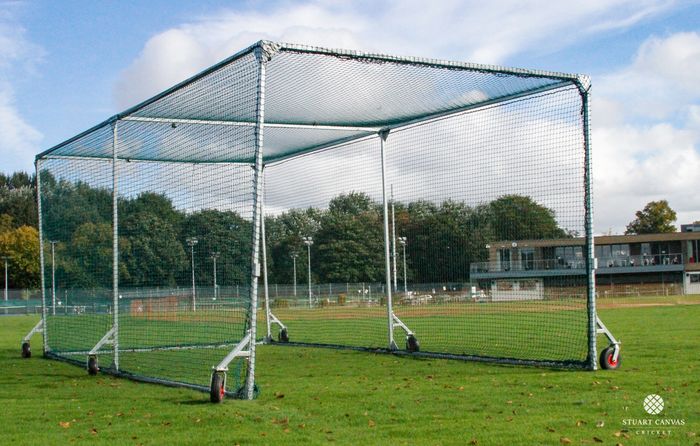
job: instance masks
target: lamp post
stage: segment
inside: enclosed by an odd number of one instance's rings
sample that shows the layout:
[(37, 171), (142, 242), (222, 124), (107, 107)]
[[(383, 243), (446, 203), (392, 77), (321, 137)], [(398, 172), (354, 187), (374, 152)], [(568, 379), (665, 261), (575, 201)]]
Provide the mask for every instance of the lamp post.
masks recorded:
[(403, 237), (398, 237), (398, 240), (402, 247), (403, 255), (403, 268), (404, 288), (404, 292), (406, 296), (408, 295), (407, 290), (407, 277), (406, 254), (406, 249), (407, 239), (404, 235)]
[(307, 247), (308, 271), (308, 292), (309, 306), (311, 309), (312, 305), (311, 281), (311, 275), (310, 252), (310, 248), (312, 244), (313, 246), (313, 241), (312, 237), (308, 236), (306, 237), (302, 237), (302, 241)]
[(8, 300), (8, 263), (9, 257), (7, 256), (3, 256), (4, 263), (5, 277), (4, 297), (4, 301), (7, 302)]
[(295, 252), (291, 254), (291, 256), (293, 260), (293, 294), (295, 298), (297, 295), (297, 279), (296, 260), (298, 256), (299, 255)]
[(198, 239), (195, 237), (188, 237), (186, 240), (187, 245), (190, 246), (191, 254), (191, 262), (192, 284), (192, 310), (196, 312), (196, 295), (195, 274), (194, 251), (194, 246), (198, 243)]
[(217, 260), (220, 256), (220, 252), (215, 251), (210, 254), (211, 259), (212, 257), (213, 263), (213, 276), (214, 296), (214, 300), (217, 300), (218, 296), (217, 274)]
[(52, 279), (52, 315), (56, 316), (56, 296), (55, 273), (55, 246), (58, 241), (48, 241), (51, 245)]

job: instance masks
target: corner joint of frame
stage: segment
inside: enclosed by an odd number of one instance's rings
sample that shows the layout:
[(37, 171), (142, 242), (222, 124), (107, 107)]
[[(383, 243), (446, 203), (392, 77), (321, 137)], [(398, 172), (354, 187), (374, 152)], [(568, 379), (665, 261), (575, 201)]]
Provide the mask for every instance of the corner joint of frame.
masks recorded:
[(383, 141), (386, 141), (389, 135), (390, 131), (390, 129), (383, 129), (379, 131), (378, 130), (378, 134)]
[(258, 42), (258, 43), (254, 51), (255, 56), (259, 63), (265, 63), (271, 60), (274, 55), (279, 51), (281, 45), (268, 41), (262, 40)]
[(581, 74), (576, 77), (575, 83), (578, 88), (581, 95), (585, 95), (589, 94), (592, 85), (590, 77), (586, 75)]

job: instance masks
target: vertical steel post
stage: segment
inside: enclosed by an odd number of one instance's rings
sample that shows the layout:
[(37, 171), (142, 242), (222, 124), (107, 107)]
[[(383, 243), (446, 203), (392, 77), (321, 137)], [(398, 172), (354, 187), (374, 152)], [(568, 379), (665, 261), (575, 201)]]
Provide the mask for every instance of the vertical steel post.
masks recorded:
[(406, 241), (404, 240), (402, 244), (403, 248), (403, 270), (404, 288), (404, 292), (405, 296), (408, 296), (407, 289), (407, 276), (406, 255)]
[(380, 139), (381, 161), (382, 190), (383, 204), (383, 219), (385, 262), (386, 286), (386, 299), (388, 322), (388, 343), (389, 349), (396, 349), (393, 333), (394, 323), (393, 319), (392, 296), (391, 263), (390, 252), (388, 204), (386, 182), (386, 142), (389, 132), (383, 131), (379, 133)]
[(255, 50), (255, 56), (258, 62), (258, 70), (257, 103), (255, 131), (255, 158), (253, 186), (254, 190), (253, 201), (253, 224), (251, 263), (250, 313), (249, 326), (251, 336), (246, 383), (246, 395), (248, 399), (254, 399), (255, 383), (255, 362), (257, 330), (257, 306), (258, 280), (260, 273), (259, 255), (260, 247), (261, 226), (260, 222), (261, 214), (262, 180), (264, 137), (264, 112), (266, 64), (271, 55), (268, 49), (261, 43)]
[(114, 121), (113, 127), (112, 174), (113, 185), (112, 183), (113, 229), (113, 326), (114, 330), (113, 339), (113, 361), (115, 370), (119, 371), (119, 255), (118, 238), (119, 234), (118, 229), (118, 170), (117, 165), (118, 157), (118, 121)]
[(269, 294), (267, 259), (266, 234), (265, 217), (265, 209), (264, 205), (265, 201), (265, 168), (263, 164), (261, 177), (262, 187), (262, 191), (260, 199), (261, 215), (261, 237), (262, 249), (263, 271), (264, 302), (265, 306), (266, 326), (266, 337), (268, 341), (272, 339), (271, 334), (271, 326)]
[(48, 329), (46, 321), (47, 314), (45, 288), (45, 264), (44, 249), (43, 226), (42, 201), (41, 174), (40, 165), (41, 161), (37, 159), (35, 162), (35, 173), (37, 185), (37, 199), (38, 221), (40, 251), (40, 266), (41, 272), (40, 276), (41, 284), (42, 308), (43, 347), (44, 353), (48, 352)]
[(391, 244), (392, 248), (393, 272), (393, 290), (397, 293), (397, 263), (396, 240), (396, 232), (395, 213), (395, 209), (393, 187), (393, 183), (391, 186), (391, 216), (392, 220), (391, 225), (392, 231)]
[(311, 243), (307, 243), (307, 259), (308, 269), (307, 273), (308, 283), (308, 294), (309, 308), (312, 308), (312, 301), (311, 280), (311, 274), (310, 253), (310, 249)]
[(586, 260), (586, 268), (588, 283), (588, 293), (587, 297), (588, 315), (588, 365), (591, 370), (597, 370), (597, 328), (595, 268), (595, 257), (593, 229), (592, 171), (591, 147), (590, 136), (590, 118), (589, 103), (590, 79), (579, 79), (579, 87), (582, 103), (582, 115), (585, 161), (584, 183), (585, 187), (585, 224), (587, 255)]
[(213, 256), (213, 270), (214, 268), (213, 275), (214, 296), (214, 300), (217, 300), (218, 296), (217, 289), (217, 256)]
[(293, 255), (292, 253), (293, 263), (293, 294), (295, 298), (297, 295), (297, 280), (296, 261), (297, 255), (295, 252)]
[(51, 245), (52, 269), (52, 315), (56, 316), (56, 298), (55, 275), (55, 247), (56, 241), (50, 241)]

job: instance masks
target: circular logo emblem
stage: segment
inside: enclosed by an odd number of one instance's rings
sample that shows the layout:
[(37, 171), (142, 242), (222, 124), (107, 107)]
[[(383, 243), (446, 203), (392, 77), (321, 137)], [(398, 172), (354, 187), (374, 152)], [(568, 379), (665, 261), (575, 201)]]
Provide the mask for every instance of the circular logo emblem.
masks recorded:
[(643, 404), (645, 411), (651, 415), (656, 415), (662, 412), (664, 408), (664, 401), (662, 397), (658, 395), (654, 394), (650, 394), (644, 399)]

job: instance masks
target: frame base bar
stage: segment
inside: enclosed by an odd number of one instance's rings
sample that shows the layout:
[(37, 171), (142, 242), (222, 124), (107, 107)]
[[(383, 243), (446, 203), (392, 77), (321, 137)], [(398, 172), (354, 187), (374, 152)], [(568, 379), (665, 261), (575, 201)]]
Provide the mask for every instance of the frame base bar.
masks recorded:
[(43, 325), (43, 320), (40, 320), (23, 339), (22, 342), (29, 342), (34, 335), (38, 333), (42, 333), (44, 332)]
[(251, 342), (254, 343), (254, 340), (252, 338), (252, 333), (249, 331), (247, 335), (234, 347), (231, 351), (217, 366), (213, 367), (215, 372), (224, 372), (228, 371), (228, 366), (235, 358), (240, 357), (250, 357), (250, 352)]
[(617, 340), (609, 330), (598, 316), (596, 316), (596, 333), (605, 335), (609, 341), (614, 347), (613, 361), (617, 361), (620, 351), (620, 347), (621, 341)]
[(99, 350), (105, 345), (114, 345), (114, 339), (116, 332), (116, 327), (112, 327), (101, 339), (88, 353), (88, 355), (96, 355)]

